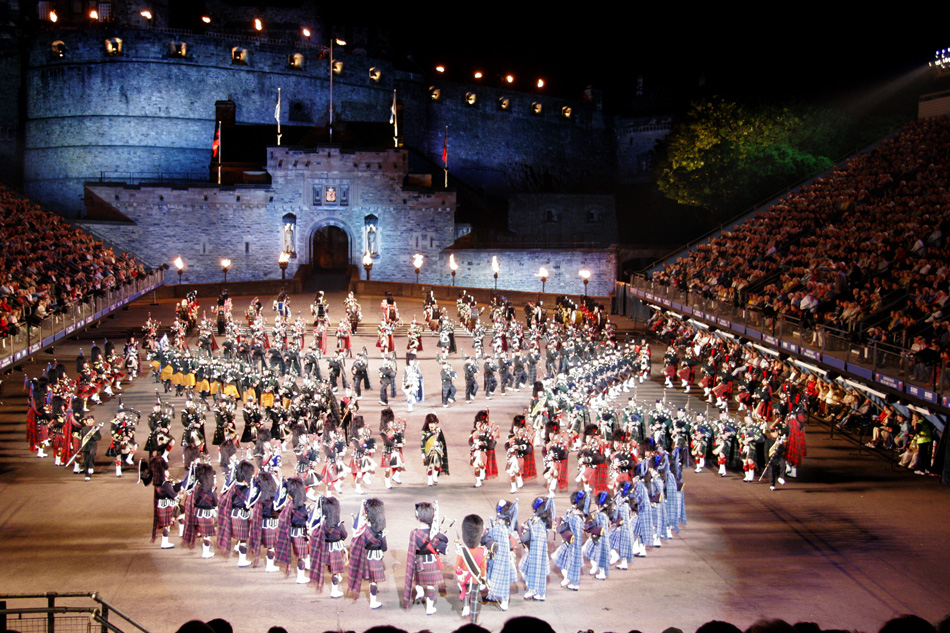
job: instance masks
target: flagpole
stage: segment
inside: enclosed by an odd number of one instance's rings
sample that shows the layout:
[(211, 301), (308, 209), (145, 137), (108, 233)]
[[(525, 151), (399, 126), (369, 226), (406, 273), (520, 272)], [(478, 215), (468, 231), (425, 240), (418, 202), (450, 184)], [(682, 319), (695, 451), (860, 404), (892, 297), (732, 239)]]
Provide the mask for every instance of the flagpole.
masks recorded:
[(275, 118), (277, 122), (277, 145), (280, 146), (281, 140), (280, 114), (281, 108), (281, 89), (282, 88), (278, 87), (278, 95), (277, 104), (275, 110)]
[(391, 123), (393, 124), (394, 132), (393, 131), (394, 148), (398, 148), (398, 129), (397, 110), (397, 106), (396, 89), (393, 89), (393, 101), (391, 109)]
[(444, 188), (448, 188), (448, 173), (449, 175), (447, 157), (448, 159), (447, 149), (447, 145), (448, 125), (445, 125), (444, 139), (443, 150), (444, 174)]

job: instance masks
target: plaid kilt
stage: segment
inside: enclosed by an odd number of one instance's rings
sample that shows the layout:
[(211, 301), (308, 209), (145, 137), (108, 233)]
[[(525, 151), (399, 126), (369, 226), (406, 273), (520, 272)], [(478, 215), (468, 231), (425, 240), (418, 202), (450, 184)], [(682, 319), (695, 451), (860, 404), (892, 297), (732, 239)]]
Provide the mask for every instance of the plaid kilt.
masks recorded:
[(694, 370), (690, 367), (685, 367), (687, 368), (680, 369), (677, 373), (678, 378), (688, 383), (692, 383), (694, 378)]
[(250, 537), (250, 522), (249, 518), (243, 518), (239, 516), (234, 516), (232, 511), (231, 520), (231, 524), (232, 538), (240, 542), (247, 542)]
[(549, 573), (549, 562), (547, 540), (547, 531), (542, 520), (532, 518), (524, 527), (530, 534), (530, 543), (521, 561), (519, 568), (525, 579), (526, 588), (542, 596), (546, 594), (547, 577)]
[(276, 518), (264, 519), (263, 518), (261, 536), (261, 543), (262, 547), (268, 549), (275, 548), (277, 543), (277, 529), (278, 519)]
[(164, 529), (172, 525), (174, 518), (174, 514), (176, 507), (174, 500), (159, 499), (156, 503), (160, 501), (168, 501), (172, 502), (164, 507), (160, 505), (156, 505), (157, 521), (157, 527), (160, 529)]
[(608, 490), (608, 464), (605, 462), (594, 467), (593, 472), (593, 476), (588, 479), (595, 495)]
[(706, 375), (699, 381), (699, 386), (703, 388), (710, 388), (710, 389), (714, 386), (715, 380), (715, 375)]
[(597, 538), (593, 537), (589, 538), (584, 545), (583, 550), (584, 556), (594, 565), (596, 565), (605, 571), (609, 570), (609, 523), (606, 515), (602, 512), (597, 512), (594, 516), (594, 520), (595, 526), (602, 528), (602, 536)]
[(197, 510), (195, 522), (196, 532), (204, 537), (210, 537), (216, 535), (215, 527), (216, 521), (214, 511), (207, 512), (207, 516), (202, 516), (206, 513), (205, 509), (199, 508)]
[(562, 491), (568, 489), (568, 464), (566, 458), (564, 461), (556, 462), (555, 463), (558, 469), (558, 484), (557, 488)]
[(416, 554), (414, 557), (414, 583), (418, 585), (423, 585), (438, 586), (443, 580), (442, 570), (440, 570), (435, 560), (435, 555), (431, 554), (424, 556)]
[(345, 548), (342, 541), (326, 542), (328, 549), (324, 556), (324, 563), (331, 574), (342, 574), (346, 567), (343, 553)]
[(385, 554), (380, 550), (366, 550), (367, 557), (364, 574), (363, 578), (371, 582), (378, 583), (385, 581), (385, 566), (382, 557), (378, 558), (371, 558), (379, 554)]
[(537, 478), (537, 469), (533, 444), (530, 449), (525, 455), (523, 459), (522, 478), (525, 480), (533, 479)]
[(498, 476), (498, 470), (495, 449), (490, 449), (486, 451), (486, 458), (485, 479), (491, 479)]
[(299, 558), (304, 558), (309, 555), (308, 542), (306, 532), (306, 528), (296, 528), (292, 527), (290, 535), (291, 536), (290, 540), (294, 555)]

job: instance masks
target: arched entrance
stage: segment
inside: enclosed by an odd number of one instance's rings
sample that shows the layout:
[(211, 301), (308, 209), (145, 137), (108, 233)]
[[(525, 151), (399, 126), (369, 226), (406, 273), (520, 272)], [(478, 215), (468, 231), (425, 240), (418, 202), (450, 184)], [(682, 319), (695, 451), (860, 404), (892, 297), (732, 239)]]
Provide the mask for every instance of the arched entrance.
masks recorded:
[(345, 230), (333, 225), (327, 225), (314, 232), (312, 240), (311, 262), (313, 270), (322, 269), (338, 269), (347, 267), (350, 263), (349, 250), (349, 239)]

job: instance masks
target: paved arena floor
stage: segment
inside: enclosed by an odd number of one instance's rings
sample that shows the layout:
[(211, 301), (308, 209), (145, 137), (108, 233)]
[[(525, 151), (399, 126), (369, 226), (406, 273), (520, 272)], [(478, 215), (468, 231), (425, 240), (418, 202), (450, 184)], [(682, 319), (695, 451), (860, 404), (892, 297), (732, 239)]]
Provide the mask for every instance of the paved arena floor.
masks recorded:
[[(660, 632), (672, 625), (689, 632), (710, 619), (728, 620), (743, 629), (762, 617), (815, 622), (822, 627), (874, 632), (890, 617), (911, 612), (935, 622), (950, 612), (950, 491), (935, 478), (914, 476), (838, 437), (830, 439), (825, 428), (811, 423), (808, 430), (808, 455), (798, 477), (772, 493), (766, 483), (743, 483), (740, 473), (721, 478), (712, 472), (685, 472), (688, 525), (677, 537), (602, 582), (586, 575), (577, 593), (562, 589), (552, 574), (546, 603), (521, 600), (522, 587), (515, 588), (508, 613), (486, 605), (478, 623), (497, 632), (509, 616), (530, 615), (546, 619), (560, 633), (582, 630)], [(528, 403), (530, 392), (523, 392), (441, 408), (435, 338), (426, 336), (421, 358), (428, 400), (406, 416), (404, 398), (397, 398), (395, 410), (409, 420), (404, 484), (388, 492), (377, 477), (366, 493), (384, 499), (389, 527), (388, 579), (381, 587), (382, 609), (370, 612), (365, 592), (359, 601), (332, 599), (279, 573), (237, 567), (235, 558), (200, 559), (200, 548), (163, 550), (150, 541), (152, 490), (137, 484), (131, 470), (119, 480), (104, 453), (109, 441), (100, 442), (99, 466), (91, 483), (29, 453), (25, 439), (26, 404), (20, 371), (4, 376), (0, 436), (0, 593), (94, 591), (155, 633), (171, 632), (188, 619), (227, 618), (237, 633), (261, 633), (278, 624), (292, 633), (365, 629), (378, 623), (445, 633), (463, 625), (457, 588), (450, 574), (455, 552), (446, 557), (447, 592), (437, 600), (438, 613), (427, 618), (419, 605), (408, 612), (400, 607), (407, 542), (415, 501), (439, 499), (442, 514), (459, 520), (473, 511), (489, 519), (498, 500), (511, 497), (507, 481), (495, 480), (474, 489), (466, 442), (475, 412), (486, 407), (503, 432)], [(109, 336), (119, 348), (130, 331), (139, 331), (149, 311), (167, 326), (172, 322), (172, 300), (153, 306), (146, 298), (75, 341), (68, 341), (23, 367), (32, 377), (55, 356), (72, 369), (77, 350)], [(440, 416), (447, 437), (452, 475), (427, 488), (418, 452), (421, 422), (430, 410)], [(365, 344), (371, 351), (371, 378), (377, 387), (375, 337), (380, 297), (362, 297), (364, 325), (353, 340), (356, 349)], [(123, 388), (124, 404), (147, 413), (154, 399), (156, 386), (148, 375)], [(660, 379), (639, 386), (636, 396), (648, 403), (665, 396)], [(529, 482), (517, 495), (524, 512), (543, 490), (541, 482)], [(375, 428), (381, 407), (375, 397), (363, 397), (360, 411)], [(347, 482), (342, 501), (343, 516), (356, 511), (361, 499)], [(96, 420), (108, 422), (118, 403), (115, 398), (96, 408)], [(400, 301), (403, 319), (422, 314), (420, 302)], [(471, 352), (471, 339), (462, 338), (454, 365), (462, 386), (461, 352)], [(331, 318), (342, 315), (341, 293), (330, 295)], [(172, 476), (182, 476), (179, 450), (172, 459)], [(311, 297), (297, 296), (293, 306), (307, 312)], [(679, 407), (687, 401), (682, 391), (665, 394)], [(235, 312), (242, 315), (249, 298), (234, 298)], [(566, 494), (556, 499), (559, 514), (566, 508)], [(148, 429), (142, 420), (138, 440), (143, 445)], [(688, 405), (700, 411), (706, 405), (693, 397)], [(179, 412), (183, 399), (172, 398)], [(396, 340), (401, 354), (405, 337)], [(290, 474), (292, 458), (283, 467)]]

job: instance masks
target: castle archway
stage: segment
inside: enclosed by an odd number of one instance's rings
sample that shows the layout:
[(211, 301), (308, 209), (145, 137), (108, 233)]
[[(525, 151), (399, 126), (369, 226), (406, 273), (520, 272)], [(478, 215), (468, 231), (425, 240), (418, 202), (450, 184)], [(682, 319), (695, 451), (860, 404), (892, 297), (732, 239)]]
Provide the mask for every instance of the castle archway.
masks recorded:
[(338, 226), (326, 225), (313, 232), (311, 242), (311, 254), (310, 261), (314, 270), (342, 269), (348, 266), (351, 260), (350, 253), (350, 240), (346, 231)]

